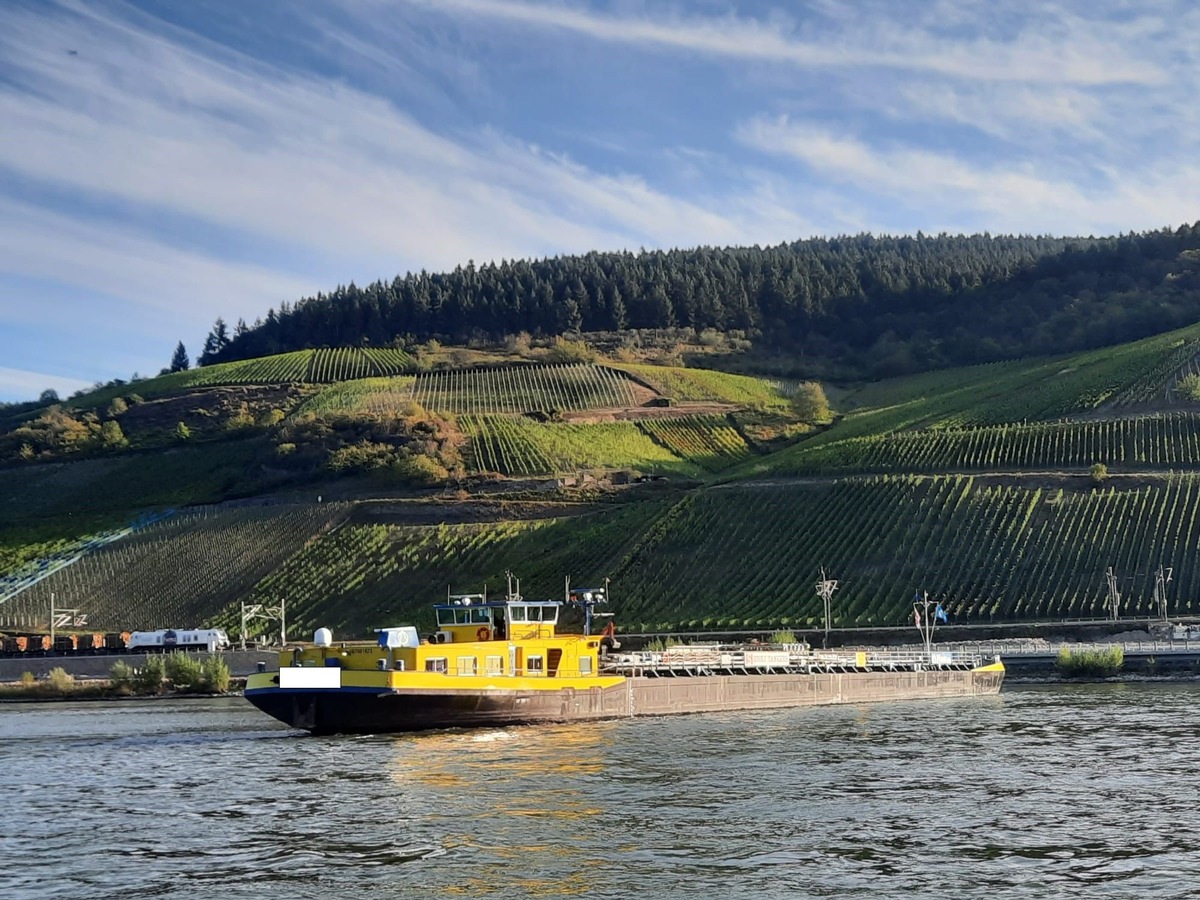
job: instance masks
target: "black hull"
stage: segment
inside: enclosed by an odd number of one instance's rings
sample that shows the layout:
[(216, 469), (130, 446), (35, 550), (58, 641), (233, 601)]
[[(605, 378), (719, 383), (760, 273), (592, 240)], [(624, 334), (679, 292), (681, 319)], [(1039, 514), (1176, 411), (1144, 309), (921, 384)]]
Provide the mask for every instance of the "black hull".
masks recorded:
[(795, 675), (747, 675), (665, 678), (636, 677), (609, 688), (538, 690), (486, 691), (456, 689), (381, 691), (370, 689), (294, 690), (247, 690), (246, 697), (256, 707), (288, 725), (317, 734), (406, 732), (444, 728), (470, 728), (676, 714), (963, 697), (998, 693), (1005, 675), (1002, 667), (971, 670), (938, 670), (918, 672), (860, 672)]
[(260, 710), (295, 728), (307, 730), (314, 734), (367, 734), (408, 732), (446, 728), (497, 727), (568, 720), (570, 716), (554, 715), (552, 710), (540, 711), (517, 709), (510, 699), (493, 699), (471, 694), (395, 694), (294, 691), (247, 695), (247, 699)]

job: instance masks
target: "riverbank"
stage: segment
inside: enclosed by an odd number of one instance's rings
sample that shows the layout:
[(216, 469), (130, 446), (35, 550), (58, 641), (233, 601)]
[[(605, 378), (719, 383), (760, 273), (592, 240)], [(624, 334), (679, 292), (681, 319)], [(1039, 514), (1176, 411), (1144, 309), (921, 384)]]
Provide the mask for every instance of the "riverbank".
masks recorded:
[[(19, 657), (0, 659), (0, 683), (19, 682), (27, 672), (38, 680), (46, 679), (54, 668), (61, 668), (76, 679), (108, 679), (114, 665), (121, 662), (133, 669), (142, 669), (150, 658), (163, 656), (160, 654), (128, 654), (119, 654)], [(259, 663), (273, 668), (278, 662), (278, 650), (230, 650), (219, 654), (228, 667), (231, 675), (235, 677), (243, 677), (256, 671)], [(202, 663), (210, 654), (201, 652), (192, 654)]]
[(231, 678), (228, 688), (223, 691), (192, 690), (188, 691), (166, 689), (157, 693), (136, 693), (107, 679), (92, 679), (75, 682), (68, 686), (56, 686), (49, 681), (0, 683), (0, 704), (11, 703), (30, 703), (56, 701), (170, 700), (211, 699), (216, 697), (241, 696), (246, 682), (245, 677)]

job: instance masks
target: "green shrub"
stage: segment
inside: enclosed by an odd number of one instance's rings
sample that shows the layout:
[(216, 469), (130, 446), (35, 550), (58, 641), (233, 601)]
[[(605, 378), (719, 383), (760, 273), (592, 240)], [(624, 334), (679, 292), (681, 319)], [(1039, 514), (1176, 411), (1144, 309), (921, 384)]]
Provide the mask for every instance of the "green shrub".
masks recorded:
[(1200, 375), (1193, 373), (1189, 373), (1178, 380), (1176, 384), (1177, 390), (1181, 396), (1190, 401), (1200, 401)]
[(793, 631), (789, 630), (780, 630), (771, 634), (769, 638), (769, 643), (776, 644), (793, 644), (798, 643), (797, 637)]
[(134, 686), (138, 693), (161, 694), (165, 673), (165, 662), (161, 656), (147, 656), (144, 666), (134, 675)]
[(165, 674), (167, 679), (176, 690), (188, 692), (198, 690), (203, 687), (204, 675), (202, 664), (193, 656), (184, 651), (176, 651), (167, 656), (165, 662)]
[(213, 654), (206, 658), (203, 664), (203, 680), (209, 691), (221, 693), (228, 691), (230, 683), (230, 671), (228, 665), (222, 656)]
[(32, 672), (25, 671), (22, 675), (20, 681), (23, 688), (28, 689), (32, 688), (36, 683), (36, 679)]
[(72, 691), (75, 685), (75, 680), (73, 676), (65, 671), (62, 667), (55, 667), (48, 673), (45, 683), (50, 691), (57, 693), (66, 693)]
[(114, 689), (120, 693), (128, 693), (132, 691), (134, 684), (134, 671), (125, 661), (119, 660), (110, 668), (110, 681)]
[(1071, 677), (1104, 677), (1116, 674), (1123, 666), (1123, 649), (1119, 645), (1105, 648), (1072, 649), (1064, 647), (1059, 652), (1056, 663), (1059, 672)]

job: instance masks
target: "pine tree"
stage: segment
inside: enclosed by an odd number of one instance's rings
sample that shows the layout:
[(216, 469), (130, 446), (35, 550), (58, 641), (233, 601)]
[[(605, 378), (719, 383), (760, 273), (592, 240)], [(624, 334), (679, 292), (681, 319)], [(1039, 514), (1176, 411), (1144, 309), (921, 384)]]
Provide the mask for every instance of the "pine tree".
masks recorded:
[(169, 370), (171, 373), (186, 370), (190, 368), (189, 358), (185, 346), (181, 340), (177, 345), (171, 359)]

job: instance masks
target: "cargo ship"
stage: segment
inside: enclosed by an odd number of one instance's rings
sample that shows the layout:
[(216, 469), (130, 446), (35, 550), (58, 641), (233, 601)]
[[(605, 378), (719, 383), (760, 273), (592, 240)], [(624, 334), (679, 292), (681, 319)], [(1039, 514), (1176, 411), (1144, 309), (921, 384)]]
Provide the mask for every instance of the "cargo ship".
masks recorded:
[[(375, 641), (336, 642), (327, 628), (318, 629), (312, 643), (282, 649), (277, 669), (255, 673), (248, 678), (244, 697), (256, 707), (288, 725), (317, 734), (402, 732), (429, 729), (529, 724), (677, 714), (975, 696), (999, 693), (1005, 672), (1003, 664), (967, 654), (935, 651), (927, 642), (922, 650), (816, 650), (805, 644), (692, 644), (655, 651), (621, 652), (611, 624), (601, 633), (591, 634), (593, 607), (604, 600), (605, 589), (569, 591), (563, 600), (529, 601), (511, 589), (500, 600), (481, 595), (450, 595), (435, 607), (437, 631), (423, 636), (412, 626), (379, 629)], [(559, 632), (561, 610), (575, 603), (585, 610), (583, 634)]]

